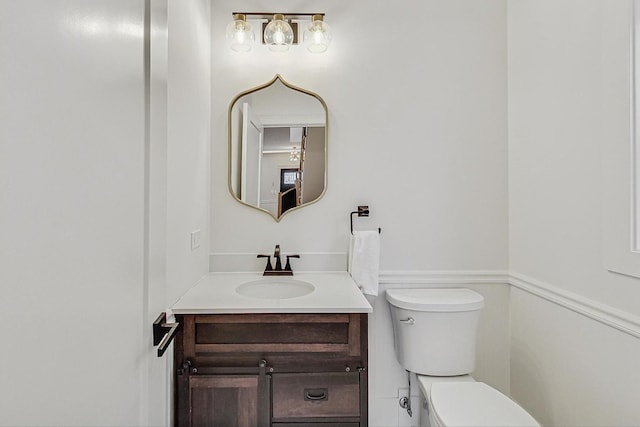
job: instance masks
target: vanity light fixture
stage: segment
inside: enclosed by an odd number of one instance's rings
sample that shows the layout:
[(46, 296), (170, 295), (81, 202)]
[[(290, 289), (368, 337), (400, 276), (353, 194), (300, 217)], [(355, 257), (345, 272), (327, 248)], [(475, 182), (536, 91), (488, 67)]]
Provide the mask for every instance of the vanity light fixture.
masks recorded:
[(303, 34), (303, 41), (306, 48), (313, 53), (321, 53), (326, 51), (331, 41), (331, 33), (329, 25), (324, 20), (324, 13), (298, 13), (294, 14), (233, 12), (233, 20), (227, 27), (226, 37), (228, 45), (232, 50), (240, 52), (249, 52), (256, 38), (246, 19), (262, 20), (262, 43), (268, 46), (269, 50), (279, 52), (288, 51), (291, 46), (298, 44), (298, 22), (308, 21)]
[(288, 51), (294, 40), (294, 33), (292, 27), (285, 19), (284, 15), (280, 14), (275, 14), (272, 19), (267, 25), (264, 30), (264, 43), (267, 44), (271, 51), (281, 52)]
[(305, 30), (303, 36), (303, 43), (308, 50), (313, 53), (322, 53), (326, 51), (331, 41), (332, 36), (331, 34), (330, 27), (325, 23), (321, 14), (315, 14)]
[(227, 43), (232, 50), (239, 52), (247, 52), (251, 50), (255, 37), (250, 25), (246, 21), (246, 15), (238, 13), (233, 15), (233, 21), (227, 26), (226, 33), (226, 39)]

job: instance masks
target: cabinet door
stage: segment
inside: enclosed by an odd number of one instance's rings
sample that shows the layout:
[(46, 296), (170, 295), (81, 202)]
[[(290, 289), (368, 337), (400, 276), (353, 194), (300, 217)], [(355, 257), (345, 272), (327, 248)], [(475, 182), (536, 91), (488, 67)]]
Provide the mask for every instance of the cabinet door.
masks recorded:
[(265, 425), (263, 411), (259, 409), (259, 403), (263, 396), (259, 396), (259, 375), (199, 375), (190, 377), (189, 384), (190, 426), (195, 427), (252, 427)]

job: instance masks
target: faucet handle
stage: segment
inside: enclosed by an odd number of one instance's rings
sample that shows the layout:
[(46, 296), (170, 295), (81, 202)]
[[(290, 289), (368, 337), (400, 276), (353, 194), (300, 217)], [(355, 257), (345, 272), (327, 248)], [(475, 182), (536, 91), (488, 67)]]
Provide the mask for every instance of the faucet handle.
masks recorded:
[(271, 262), (271, 255), (264, 254), (260, 254), (256, 256), (258, 257), (256, 258), (267, 258), (267, 263), (264, 271), (266, 272), (268, 271), (272, 271), (273, 269)]
[(286, 260), (285, 271), (292, 271), (290, 263), (290, 258), (300, 258), (300, 255), (296, 254), (294, 255), (286, 255)]

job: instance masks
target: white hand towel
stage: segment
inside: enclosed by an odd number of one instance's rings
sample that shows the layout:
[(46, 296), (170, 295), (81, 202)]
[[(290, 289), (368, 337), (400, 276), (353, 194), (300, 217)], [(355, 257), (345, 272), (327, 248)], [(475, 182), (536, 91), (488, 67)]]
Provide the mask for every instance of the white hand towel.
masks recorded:
[(364, 294), (378, 296), (379, 276), (380, 242), (380, 235), (378, 231), (354, 231), (351, 237), (349, 250), (348, 269), (353, 279), (360, 288)]

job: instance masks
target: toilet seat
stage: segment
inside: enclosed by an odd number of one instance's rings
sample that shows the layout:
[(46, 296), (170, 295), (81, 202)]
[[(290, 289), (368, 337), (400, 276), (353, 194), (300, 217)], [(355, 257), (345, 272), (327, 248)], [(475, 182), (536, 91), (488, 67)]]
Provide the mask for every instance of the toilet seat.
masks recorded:
[(535, 419), (516, 403), (503, 394), (484, 383), (474, 382), (434, 382), (431, 387), (429, 398), (432, 415), (440, 426), (508, 426), (512, 427), (539, 426)]

